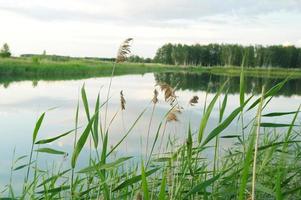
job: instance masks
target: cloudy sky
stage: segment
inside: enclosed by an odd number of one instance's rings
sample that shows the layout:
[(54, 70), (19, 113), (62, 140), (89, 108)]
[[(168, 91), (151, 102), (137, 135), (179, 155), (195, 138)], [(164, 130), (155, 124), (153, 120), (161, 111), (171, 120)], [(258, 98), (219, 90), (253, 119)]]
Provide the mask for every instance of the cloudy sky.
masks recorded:
[(143, 0), (53, 0), (49, 1), (35, 0), (0, 0), (0, 45), (5, 42), (9, 43), (13, 54), (18, 55), (24, 53), (41, 53), (44, 49), (49, 54), (56, 54), (78, 56), (114, 57), (120, 42), (127, 37), (131, 37), (135, 39), (133, 46), (133, 53), (143, 56), (153, 57), (158, 47), (167, 42), (192, 44), (199, 43), (203, 44), (216, 43), (265, 44), (293, 44), (301, 47), (301, 0)]

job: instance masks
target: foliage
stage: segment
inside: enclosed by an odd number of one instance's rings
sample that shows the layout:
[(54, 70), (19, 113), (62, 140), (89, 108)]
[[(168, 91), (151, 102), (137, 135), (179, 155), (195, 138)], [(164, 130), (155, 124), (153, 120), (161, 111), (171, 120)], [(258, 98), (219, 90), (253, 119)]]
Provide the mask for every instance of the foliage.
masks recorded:
[(5, 58), (7, 58), (11, 56), (10, 48), (9, 47), (7, 43), (5, 43), (0, 51), (0, 57)]
[(250, 67), (266, 67), (270, 66), (274, 67), (293, 68), (301, 68), (301, 48), (297, 48), (294, 46), (284, 46), (280, 45), (266, 46), (259, 45), (251, 46), (245, 46), (234, 44), (214, 44), (202, 45), (198, 44), (192, 45), (172, 44), (168, 43), (158, 49), (154, 58), (154, 62), (179, 65), (212, 66), (240, 66), (245, 55), (245, 61), (244, 65)]
[(131, 55), (127, 60), (129, 61), (127, 62), (140, 63), (151, 63), (152, 61), (152, 59), (151, 58), (147, 58), (141, 57), (137, 55)]
[[(76, 111), (75, 129), (51, 138), (37, 140), (40, 128), (43, 124), (45, 113), (41, 115), (36, 124), (32, 137), (32, 146), (29, 156), (22, 155), (13, 161), (11, 177), (15, 171), (27, 170), (22, 192), (16, 194), (17, 186), (13, 185), (14, 180), (7, 185), (7, 192), (0, 193), (0, 197), (11, 199), (146, 199), (245, 199), (250, 198), (251, 190), (254, 190), (254, 199), (273, 199), (277, 196), (289, 199), (295, 199), (301, 195), (300, 183), (301, 179), (300, 162), (300, 131), (298, 114), (300, 110), (296, 104), (296, 111), (279, 112), (275, 111), (267, 113), (262, 105), (263, 99), (272, 97), (280, 90), (286, 79), (271, 88), (261, 95), (262, 102), (251, 96), (241, 101), (242, 105), (235, 109), (227, 116), (220, 118), (220, 123), (204, 134), (204, 139), (199, 144), (198, 137), (189, 125), (187, 136), (184, 141), (177, 142), (169, 137), (163, 150), (158, 144), (162, 143), (166, 126), (174, 126), (168, 120), (168, 116), (179, 104), (175, 103), (163, 117), (162, 121), (158, 124), (149, 125), (158, 127), (154, 141), (150, 141), (152, 148), (151, 152), (141, 156), (142, 158), (124, 155), (116, 157), (116, 153), (144, 114), (144, 109), (121, 139), (109, 151), (108, 142), (112, 134), (111, 129), (103, 129), (101, 115), (104, 104), (96, 103), (95, 110), (92, 114), (84, 86), (81, 90), (83, 109), (87, 118), (86, 125), (82, 127), (82, 134), (74, 138), (74, 147), (71, 159), (63, 150), (50, 148), (49, 144), (77, 132), (79, 106)], [(247, 114), (252, 115), (246, 123), (245, 130), (250, 132), (244, 142), (239, 133), (233, 135), (226, 133), (226, 128), (231, 124), (238, 124), (236, 119), (244, 106), (249, 107), (257, 106), (257, 115), (245, 108)], [(46, 154), (50, 156), (60, 156), (71, 161), (59, 163), (60, 167), (46, 168), (39, 166), (39, 156), (32, 157), (33, 151), (39, 154)], [(98, 140), (99, 145), (90, 145), (90, 151), (94, 151), (87, 160), (83, 167), (76, 167), (77, 158), (88, 144), (88, 137), (93, 141)], [(222, 143), (211, 143), (217, 138), (233, 144), (219, 154), (216, 160), (216, 165), (212, 166), (212, 158), (208, 157), (208, 151), (220, 151), (223, 147)], [(276, 120), (279, 116), (293, 117), (292, 121), (284, 127), (274, 123), (266, 123), (267, 118)], [(223, 107), (220, 111), (220, 116), (224, 116), (224, 111), (227, 107), (227, 101), (223, 101)], [(226, 84), (219, 88), (219, 92), (229, 90)], [(254, 146), (255, 131), (258, 138), (258, 145)], [(256, 172), (255, 186), (252, 185), (252, 176)], [(116, 115), (126, 114), (127, 110), (120, 110)], [(214, 105), (216, 100), (212, 99), (207, 105)], [(252, 162), (256, 162), (256, 167), (252, 169)], [(279, 174), (279, 178), (275, 180), (275, 173)], [(97, 132), (101, 137), (92, 136)], [(283, 131), (288, 133), (283, 138)], [(245, 144), (248, 151), (243, 151)], [(254, 149), (258, 152), (255, 158)], [(157, 104), (165, 100), (158, 100)], [(145, 164), (143, 160), (149, 160)]]

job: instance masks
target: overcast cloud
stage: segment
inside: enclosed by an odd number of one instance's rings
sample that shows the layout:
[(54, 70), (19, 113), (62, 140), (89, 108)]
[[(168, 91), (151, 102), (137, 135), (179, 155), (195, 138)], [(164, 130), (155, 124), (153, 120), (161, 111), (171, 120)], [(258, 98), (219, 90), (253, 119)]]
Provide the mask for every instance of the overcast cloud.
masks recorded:
[(157, 48), (167, 42), (192, 44), (197, 43), (205, 44), (210, 43), (272, 44), (292, 44), (301, 46), (301, 0), (180, 0), (56, 0), (48, 1), (34, 0), (0, 0), (0, 44), (8, 41), (14, 54), (31, 53), (41, 53), (44, 49), (50, 54), (60, 54), (78, 56), (114, 56), (119, 43), (126, 37), (135, 37), (133, 53), (144, 56), (153, 56)]

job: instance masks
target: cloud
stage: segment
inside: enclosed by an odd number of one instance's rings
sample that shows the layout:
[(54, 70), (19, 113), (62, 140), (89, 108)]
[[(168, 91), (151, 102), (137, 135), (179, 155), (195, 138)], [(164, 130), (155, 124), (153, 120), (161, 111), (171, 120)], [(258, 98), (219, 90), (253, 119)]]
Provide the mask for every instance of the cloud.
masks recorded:
[(53, 0), (49, 1), (33, 0), (0, 0), (0, 22), (3, 28), (0, 33), (0, 45), (5, 42), (9, 43), (15, 55), (26, 53), (39, 53), (46, 49), (48, 53), (79, 56), (115, 56), (116, 50), (120, 41), (129, 36), (135, 38), (133, 53), (153, 57), (157, 48), (167, 42), (192, 44), (197, 43), (230, 43), (253, 44), (281, 44), (288, 42), (301, 45), (300, 41), (301, 27), (301, 0), (167, 0)]
[[(4, 10), (16, 13), (39, 20), (51, 21), (55, 20), (88, 21), (102, 22), (107, 21), (113, 21), (121, 23), (155, 23), (182, 22), (204, 20), (209, 20), (210, 17), (223, 15), (225, 16), (250, 18), (275, 12), (301, 12), (301, 0), (246, 0), (242, 1), (238, 0), (177, 0), (151, 0), (147, 1), (135, 0), (74, 0), (60, 0), (44, 1), (32, 0), (28, 1), (12, 0), (8, 2), (5, 0), (0, 0), (0, 10)], [(210, 21), (214, 23), (222, 23), (219, 21)], [(224, 17), (223, 22), (228, 17)]]

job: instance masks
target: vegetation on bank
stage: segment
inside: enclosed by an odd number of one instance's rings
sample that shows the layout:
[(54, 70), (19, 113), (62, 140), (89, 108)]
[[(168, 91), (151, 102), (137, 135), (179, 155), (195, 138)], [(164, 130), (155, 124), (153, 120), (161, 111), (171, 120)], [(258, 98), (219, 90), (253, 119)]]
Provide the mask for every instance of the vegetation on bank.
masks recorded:
[[(0, 59), (0, 81), (5, 82), (5, 81), (22, 80), (29, 80), (33, 79), (38, 80), (42, 79), (45, 80), (74, 79), (102, 76), (110, 76), (114, 65), (113, 62), (88, 59), (73, 59), (66, 61), (55, 61), (33, 57), (29, 58), (10, 58)], [(179, 66), (150, 63), (132, 63), (127, 62), (116, 64), (115, 75), (130, 74), (142, 74), (150, 72), (186, 72), (203, 73), (205, 72), (219, 75), (236, 76), (240, 76), (240, 68), (231, 66), (227, 67), (197, 67), (189, 66), (183, 67)], [(249, 68), (245, 67), (245, 76), (262, 77), (284, 78), (288, 76), (292, 78), (301, 78), (301, 70), (297, 69), (269, 68)]]
[(158, 49), (156, 55), (153, 60), (159, 63), (181, 65), (206, 66), (240, 66), (243, 62), (245, 66), (252, 67), (279, 67), (287, 69), (292, 68), (297, 68), (301, 69), (301, 49), (294, 46), (273, 45), (269, 46), (255, 45), (245, 46), (234, 44), (215, 44), (203, 45), (197, 44), (193, 45), (171, 44), (170, 43), (164, 45)]
[[(210, 44), (206, 45), (196, 44), (192, 45), (167, 43), (158, 49), (154, 58), (146, 58), (135, 55), (127, 56), (127, 60), (132, 63), (159, 63), (167, 65), (202, 67), (206, 67), (219, 66), (227, 68), (229, 66), (234, 66), (239, 67), (242, 63), (249, 68), (269, 68), (267, 67), (290, 69), (301, 69), (301, 48), (298, 48), (292, 45), (288, 46), (280, 45), (262, 46), (264, 45), (252, 45), (246, 46), (235, 44)], [(28, 58), (36, 62), (43, 60), (65, 62), (74, 60), (79, 61), (83, 60), (90, 61), (115, 62), (115, 58), (84, 57), (75, 57), (55, 55), (47, 55), (45, 49), (42, 54), (22, 54), (20, 58)], [(11, 56), (10, 48), (6, 42), (0, 52), (0, 57), (6, 58)]]
[[(216, 44), (202, 45), (180, 45), (167, 44), (159, 48), (154, 59), (138, 57), (134, 55), (127, 57), (128, 62), (124, 63), (117, 63), (115, 67), (115, 75), (130, 74), (143, 74), (149, 72), (166, 72), (177, 71), (201, 73), (205, 72), (218, 75), (235, 76), (240, 76), (240, 66), (243, 62), (245, 68), (244, 72), (246, 76), (257, 77), (263, 77), (284, 78), (289, 76), (292, 78), (301, 78), (301, 50), (293, 46), (283, 47), (285, 46), (272, 46), (264, 47), (260, 45), (246, 47), (239, 45), (220, 45)], [(11, 57), (10, 47), (5, 43), (0, 52), (0, 82), (6, 83), (16, 80), (47, 80), (76, 79), (101, 76), (109, 76), (114, 66), (115, 58), (95, 58), (89, 57), (83, 58), (53, 55), (47, 55), (45, 50), (41, 55), (31, 54), (25, 54), (20, 57)]]
[[(171, 135), (166, 135), (166, 129), (178, 123), (178, 116), (184, 110), (199, 103), (199, 97), (195, 96), (186, 102), (188, 106), (179, 104), (176, 88), (162, 82), (155, 88), (151, 106), (147, 105), (124, 133), (118, 142), (111, 147), (108, 146), (112, 133), (110, 128), (117, 115), (125, 117), (127, 111), (125, 97), (120, 91), (120, 108), (110, 120), (107, 114), (110, 98), (110, 88), (112, 81), (112, 77), (118, 67), (118, 63), (124, 61), (129, 50), (129, 43), (131, 39), (127, 39), (120, 47), (117, 59), (113, 65), (109, 87), (105, 100), (100, 98), (100, 94), (96, 98), (96, 103), (93, 110), (89, 104), (84, 85), (81, 90), (81, 106), (79, 100), (75, 112), (73, 129), (64, 133), (51, 138), (40, 139), (39, 130), (43, 123), (46, 112), (42, 113), (36, 123), (32, 136), (29, 154), (14, 158), (12, 163), (9, 182), (0, 194), (5, 199), (129, 199), (144, 200), (157, 199), (161, 200), (170, 199), (186, 199), (190, 200), (199, 199), (296, 199), (301, 196), (300, 135), (300, 122), (298, 116), (300, 112), (300, 105), (296, 105), (296, 109), (283, 112), (275, 110), (268, 112), (266, 108), (270, 102), (286, 83), (288, 78), (269, 88), (262, 86), (261, 95), (256, 98), (252, 95), (246, 96), (245, 70), (242, 66), (240, 73), (239, 105), (226, 116), (225, 111), (228, 106), (228, 80), (223, 83), (210, 101), (206, 97), (202, 112), (199, 127), (196, 131), (188, 124), (185, 140), (178, 139)], [(116, 157), (116, 153), (148, 109), (152, 112), (144, 134), (147, 136), (145, 148), (145, 154), (141, 152), (141, 157), (135, 159), (133, 155), (125, 155), (125, 157)], [(70, 158), (62, 149), (51, 149), (49, 144), (60, 140), (73, 134), (74, 143)], [(46, 168), (39, 166), (39, 154), (46, 154), (54, 156), (60, 156), (64, 158), (58, 167)], [(168, 103), (169, 109), (158, 124), (154, 124), (152, 117), (159, 103)], [(25, 176), (21, 193), (15, 193), (14, 180), (14, 171), (25, 170)], [(91, 150), (85, 167), (79, 168), (78, 159), (85, 145)], [(207, 125), (210, 120), (213, 109), (217, 107), (218, 101), (218, 122), (212, 130), (208, 130)], [(291, 119), (290, 123), (275, 123), (268, 119), (274, 120), (280, 117), (286, 117)], [(86, 121), (82, 128), (78, 117), (81, 111), (86, 115)], [(227, 128), (232, 124), (238, 125), (236, 133), (226, 133)], [(234, 144), (225, 150), (222, 141), (233, 140)], [(152, 127), (155, 127), (155, 137), (152, 141), (149, 136)], [(164, 100), (158, 99), (159, 92), (163, 92)], [(247, 114), (252, 116), (249, 121), (245, 118)], [(47, 69), (55, 66), (42, 65)], [(206, 92), (210, 92), (210, 83)], [(213, 157), (207, 156), (210, 151)]]
[(1, 49), (0, 52), (0, 58), (7, 58), (11, 56), (11, 54), (10, 49), (7, 43), (5, 43)]
[[(11, 58), (7, 59), (0, 59), (0, 76), (4, 78), (8, 76), (17, 77), (23, 77), (42, 78), (42, 79), (46, 78), (73, 77), (75, 78), (80, 77), (86, 77), (107, 76), (111, 75), (111, 72), (114, 66), (112, 62), (101, 62), (94, 60), (87, 60), (83, 59), (79, 60), (63, 61), (35, 60), (31, 59), (17, 58)], [(144, 73), (164, 69), (159, 65), (148, 65), (128, 63), (121, 63), (116, 65), (116, 75), (121, 74), (134, 73), (132, 74), (140, 73)]]

